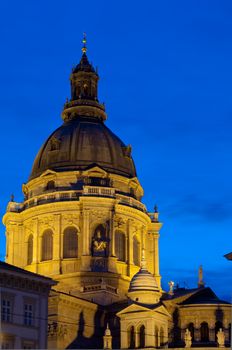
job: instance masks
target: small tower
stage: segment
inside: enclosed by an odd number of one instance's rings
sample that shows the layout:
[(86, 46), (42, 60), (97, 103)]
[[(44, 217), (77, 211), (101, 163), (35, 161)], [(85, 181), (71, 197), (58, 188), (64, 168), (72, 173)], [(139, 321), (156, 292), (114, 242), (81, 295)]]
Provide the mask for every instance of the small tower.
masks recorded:
[(198, 275), (198, 288), (203, 288), (205, 286), (205, 282), (203, 280), (203, 269), (202, 265), (199, 266)]
[(143, 247), (142, 252), (141, 265), (140, 269), (133, 277), (130, 283), (128, 294), (129, 299), (133, 302), (138, 302), (142, 304), (156, 304), (160, 301), (161, 293), (156, 280), (154, 276), (147, 270), (145, 255), (145, 251)]
[(84, 32), (84, 36), (82, 41), (83, 45), (82, 50), (82, 54), (80, 62), (72, 69), (72, 73), (70, 78), (71, 84), (71, 96), (70, 100), (66, 100), (62, 114), (62, 117), (65, 122), (69, 121), (79, 116), (85, 116), (97, 118), (103, 121), (107, 118), (104, 105), (99, 103), (98, 98), (98, 83), (99, 77), (97, 71), (89, 61), (87, 56), (86, 35)]
[(112, 349), (112, 339), (111, 332), (109, 328), (109, 324), (107, 322), (107, 329), (106, 327), (105, 333), (103, 337), (103, 349)]

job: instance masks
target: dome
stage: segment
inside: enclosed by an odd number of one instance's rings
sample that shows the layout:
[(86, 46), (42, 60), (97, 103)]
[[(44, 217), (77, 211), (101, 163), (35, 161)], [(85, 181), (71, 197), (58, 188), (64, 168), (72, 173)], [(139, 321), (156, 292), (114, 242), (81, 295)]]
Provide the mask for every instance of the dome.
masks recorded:
[(35, 159), (30, 177), (30, 180), (39, 176), (47, 169), (53, 170), (57, 172), (81, 170), (87, 169), (88, 167), (96, 165), (108, 172), (131, 178), (136, 176), (136, 172), (133, 160), (130, 154), (130, 146), (126, 146), (114, 133), (109, 130), (100, 118), (83, 116), (79, 116), (73, 119), (67, 119), (62, 126), (53, 132), (41, 148)]
[(129, 293), (141, 291), (147, 291), (158, 292), (159, 290), (157, 283), (154, 277), (147, 269), (142, 267), (133, 277), (130, 283), (129, 289)]

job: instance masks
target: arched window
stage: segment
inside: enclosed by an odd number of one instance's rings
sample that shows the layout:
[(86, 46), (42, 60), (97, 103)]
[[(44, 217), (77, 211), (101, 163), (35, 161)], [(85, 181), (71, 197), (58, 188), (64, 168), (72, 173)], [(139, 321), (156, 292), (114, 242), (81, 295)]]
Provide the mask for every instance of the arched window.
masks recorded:
[(137, 347), (141, 348), (144, 348), (145, 346), (145, 327), (146, 326), (142, 325), (139, 330), (139, 346)]
[(28, 239), (27, 255), (27, 265), (31, 264), (33, 260), (33, 235), (31, 234)]
[(135, 331), (134, 326), (130, 326), (132, 327), (128, 329), (128, 348), (130, 349), (134, 349), (135, 347)]
[(55, 189), (55, 182), (52, 180), (47, 182), (46, 190), (51, 190)]
[(194, 338), (194, 324), (191, 322), (190, 324), (189, 322), (188, 329), (190, 332), (192, 339), (192, 341), (196, 340)]
[(126, 241), (125, 234), (123, 232), (117, 231), (115, 233), (115, 249), (116, 257), (117, 257), (119, 261), (124, 261), (125, 263), (126, 257)]
[(208, 323), (204, 322), (202, 323), (201, 324), (200, 329), (201, 341), (204, 342), (208, 342), (209, 340), (209, 330)]
[(155, 326), (155, 347), (158, 348), (159, 346), (159, 330), (157, 326)]
[(52, 260), (53, 256), (53, 234), (52, 230), (47, 229), (43, 234), (42, 239), (42, 252), (41, 256), (42, 256), (41, 260), (43, 261)]
[(135, 235), (133, 238), (133, 261), (135, 265), (139, 266), (140, 264), (140, 243)]
[(64, 230), (63, 243), (63, 258), (76, 258), (78, 255), (78, 239), (77, 232), (76, 228), (72, 227), (69, 227)]
[(162, 326), (160, 329), (160, 344), (161, 346), (164, 345), (164, 330)]
[(215, 341), (217, 341), (217, 334), (220, 328), (223, 329), (223, 325), (221, 321), (217, 321), (215, 324)]

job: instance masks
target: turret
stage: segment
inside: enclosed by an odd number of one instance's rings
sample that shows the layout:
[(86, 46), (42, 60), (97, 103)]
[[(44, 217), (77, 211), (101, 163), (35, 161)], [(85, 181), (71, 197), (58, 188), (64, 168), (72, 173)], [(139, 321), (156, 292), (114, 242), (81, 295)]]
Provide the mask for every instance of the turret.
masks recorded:
[(86, 36), (85, 33), (83, 39), (82, 56), (80, 62), (73, 69), (70, 77), (71, 85), (71, 99), (66, 101), (62, 114), (62, 118), (66, 121), (73, 119), (80, 116), (85, 116), (96, 117), (101, 120), (105, 120), (107, 118), (104, 105), (99, 103), (98, 98), (98, 83), (99, 77), (97, 73), (93, 66), (89, 61), (87, 55)]

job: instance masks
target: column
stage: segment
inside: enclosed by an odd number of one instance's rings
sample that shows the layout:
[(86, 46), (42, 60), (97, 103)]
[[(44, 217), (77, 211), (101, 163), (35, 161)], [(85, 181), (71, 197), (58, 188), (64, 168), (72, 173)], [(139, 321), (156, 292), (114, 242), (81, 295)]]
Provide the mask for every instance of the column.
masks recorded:
[(60, 243), (60, 214), (55, 214), (53, 218), (54, 229), (53, 238), (53, 260), (60, 260), (60, 252), (61, 248)]
[(90, 240), (89, 223), (89, 209), (83, 209), (83, 231), (82, 235), (83, 249), (83, 255), (90, 255)]
[(127, 248), (128, 266), (128, 276), (130, 276), (131, 272), (131, 265), (133, 265), (133, 242), (132, 225), (132, 220), (130, 219), (128, 219), (127, 224), (127, 236), (128, 238), (127, 243), (128, 241)]
[(32, 264), (35, 264), (35, 272), (38, 273), (39, 254), (39, 248), (38, 244), (39, 238), (38, 221), (38, 218), (34, 218), (36, 219), (33, 219), (34, 227), (33, 244), (33, 255)]
[(159, 265), (159, 236), (158, 232), (155, 232), (153, 237), (153, 241), (154, 259), (154, 275), (156, 278), (159, 288), (161, 288), (160, 282)]
[(110, 256), (115, 257), (115, 233), (114, 220), (114, 216), (115, 212), (113, 208), (111, 212), (110, 223)]

